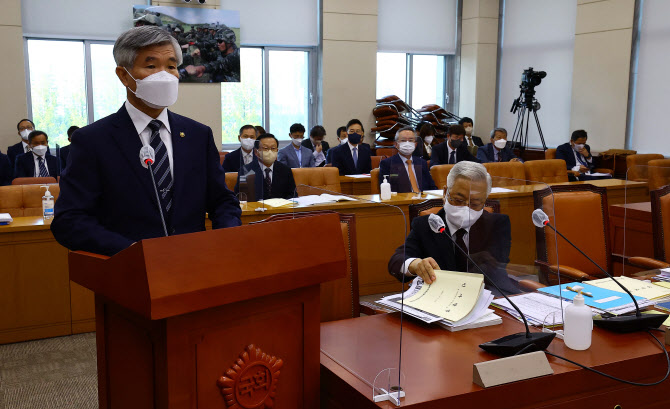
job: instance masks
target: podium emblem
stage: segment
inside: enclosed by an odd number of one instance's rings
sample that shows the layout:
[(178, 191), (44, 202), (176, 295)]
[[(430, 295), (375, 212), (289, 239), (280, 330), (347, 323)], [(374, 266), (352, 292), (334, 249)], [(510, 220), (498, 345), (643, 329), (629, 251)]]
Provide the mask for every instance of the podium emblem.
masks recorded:
[(274, 401), (281, 367), (283, 366), (283, 361), (273, 356), (266, 354), (252, 344), (246, 347), (237, 360), (217, 381), (217, 385), (220, 389), (225, 401), (226, 407), (230, 409), (262, 409), (274, 407)]

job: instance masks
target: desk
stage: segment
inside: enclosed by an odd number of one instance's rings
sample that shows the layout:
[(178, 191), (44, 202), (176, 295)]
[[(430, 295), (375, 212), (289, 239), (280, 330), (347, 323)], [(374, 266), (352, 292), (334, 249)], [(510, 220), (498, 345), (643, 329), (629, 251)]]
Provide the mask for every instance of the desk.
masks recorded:
[[(653, 228), (650, 202), (642, 202), (640, 203), (617, 204), (610, 206), (610, 234), (613, 253), (622, 255), (625, 257), (640, 256), (654, 258)], [(621, 263), (615, 262), (614, 267), (616, 273), (623, 272)], [(632, 266), (626, 266), (626, 273), (634, 272), (641, 270)]]
[[(472, 382), (474, 363), (497, 358), (478, 348), (479, 344), (505, 335), (523, 331), (523, 324), (504, 315), (502, 325), (455, 332), (419, 324), (412, 320), (404, 320), (402, 368), (405, 378), (403, 387), (407, 395), (401, 407), (411, 408), (481, 408), (494, 407), (498, 409), (527, 408), (613, 408), (617, 403), (623, 408), (670, 408), (669, 381), (654, 387), (635, 387), (616, 382), (581, 369), (564, 361), (547, 356), (555, 374), (485, 389)], [(376, 404), (371, 401), (373, 380), (378, 372), (385, 368), (397, 367), (399, 324), (399, 313), (393, 313), (325, 323), (321, 324), (321, 392), (322, 408), (395, 408), (387, 402)], [(547, 350), (620, 378), (642, 382), (649, 382), (661, 379), (665, 373), (666, 365), (662, 351), (647, 333), (625, 334), (608, 333), (596, 328), (593, 333), (593, 343), (588, 351), (570, 351), (561, 340), (555, 339)]]
[(0, 270), (0, 327), (0, 344), (40, 338), (59, 336), (95, 330), (94, 305), (92, 293), (69, 280), (68, 261), (68, 250), (58, 244), (49, 230), (50, 221), (45, 221), (40, 217), (17, 217), (11, 225), (0, 226), (0, 259), (2, 263)]
[(360, 177), (340, 176), (340, 183), (341, 189), (343, 194), (354, 195), (371, 195), (371, 178), (369, 175), (365, 177)]

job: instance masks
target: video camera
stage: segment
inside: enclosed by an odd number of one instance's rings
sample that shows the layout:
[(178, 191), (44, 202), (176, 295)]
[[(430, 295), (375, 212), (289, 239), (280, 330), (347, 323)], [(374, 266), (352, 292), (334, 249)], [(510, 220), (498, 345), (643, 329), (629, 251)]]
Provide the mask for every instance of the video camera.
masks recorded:
[(542, 79), (546, 77), (547, 73), (544, 71), (534, 71), (532, 66), (524, 70), (522, 74), (520, 89), (524, 92), (527, 90), (533, 90), (534, 87), (540, 85)]

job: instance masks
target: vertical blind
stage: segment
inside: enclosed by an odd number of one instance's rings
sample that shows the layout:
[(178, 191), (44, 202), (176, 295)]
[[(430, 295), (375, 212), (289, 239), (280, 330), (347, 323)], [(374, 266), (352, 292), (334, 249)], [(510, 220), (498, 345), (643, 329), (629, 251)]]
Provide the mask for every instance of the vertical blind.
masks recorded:
[[(531, 67), (538, 71), (546, 71), (547, 75), (536, 89), (536, 97), (541, 105), (541, 109), (537, 111), (547, 147), (552, 148), (569, 140), (570, 132), (571, 97), (574, 43), (577, 6), (577, 0), (504, 0), (503, 31), (501, 41), (500, 72), (498, 80), (498, 108), (497, 125), (506, 128), (511, 136), (517, 121), (517, 115), (509, 113), (513, 100), (519, 96), (521, 79), (524, 69)], [(529, 146), (542, 147), (534, 120), (530, 123), (528, 141)]]
[(455, 54), (456, 48), (457, 18), (457, 0), (378, 0), (378, 51), (385, 52), (398, 52), (428, 54)]

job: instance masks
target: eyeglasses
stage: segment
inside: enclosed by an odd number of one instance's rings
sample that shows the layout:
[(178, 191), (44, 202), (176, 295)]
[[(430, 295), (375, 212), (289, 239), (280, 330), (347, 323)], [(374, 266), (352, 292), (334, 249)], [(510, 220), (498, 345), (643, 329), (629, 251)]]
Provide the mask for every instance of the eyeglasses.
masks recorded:
[(274, 152), (278, 152), (278, 148), (262, 147), (260, 147), (259, 150), (263, 152), (270, 152), (270, 151)]
[(218, 44), (220, 44), (224, 42), (225, 42), (225, 41), (221, 39), (218, 39), (216, 40)]
[(457, 206), (467, 206), (476, 211), (482, 210), (485, 206), (485, 202), (476, 199), (469, 201), (457, 198), (450, 197), (449, 191), (447, 191), (447, 199), (452, 205)]
[(31, 130), (31, 131), (35, 129), (31, 126), (26, 126), (28, 127), (19, 127), (19, 131), (27, 130)]
[(362, 135), (363, 132), (359, 130), (352, 130), (347, 133), (351, 134), (355, 133), (361, 135)]

